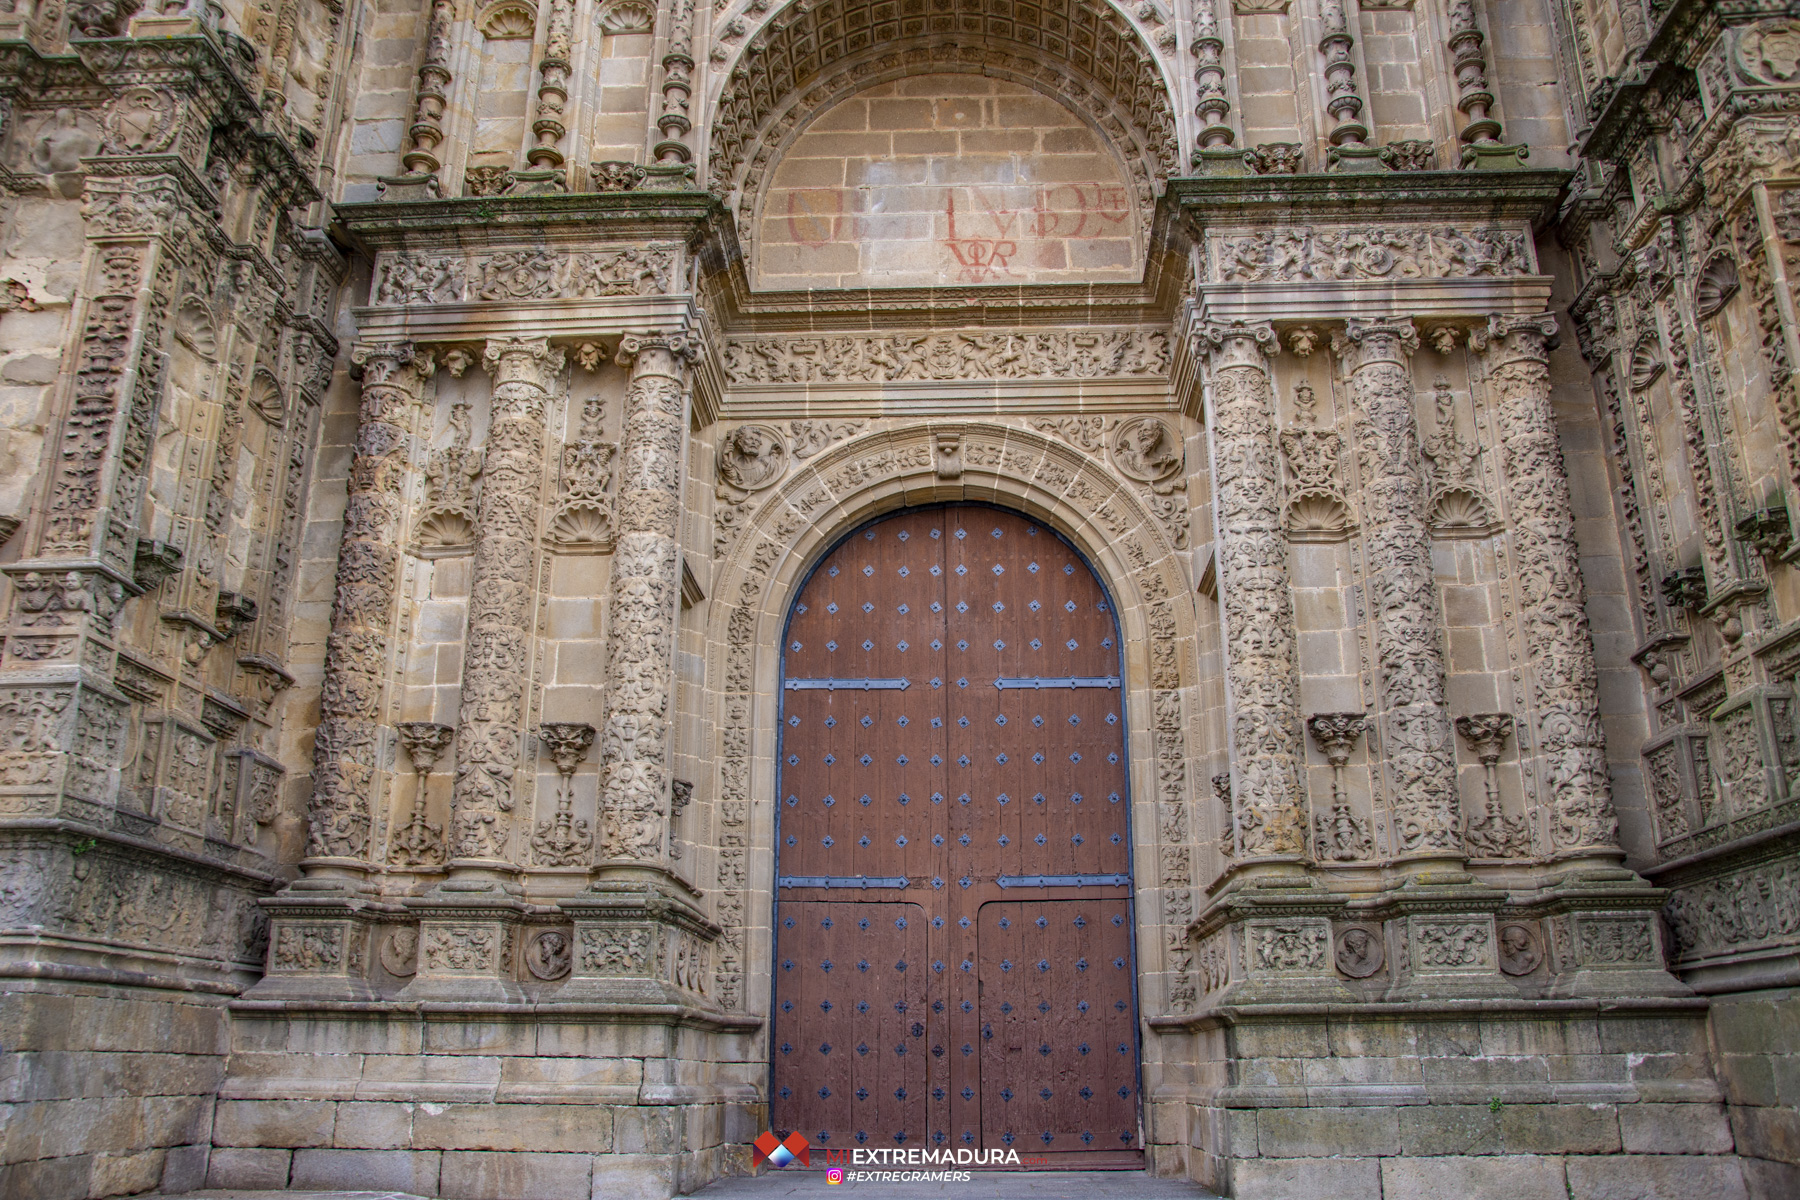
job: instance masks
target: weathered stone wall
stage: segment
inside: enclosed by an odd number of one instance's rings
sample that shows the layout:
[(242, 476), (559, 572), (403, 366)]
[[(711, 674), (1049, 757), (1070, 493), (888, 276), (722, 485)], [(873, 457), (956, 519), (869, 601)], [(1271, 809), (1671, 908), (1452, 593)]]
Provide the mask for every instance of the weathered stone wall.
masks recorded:
[(766, 1122), (778, 630), (803, 571), (842, 530), (899, 505), (978, 497), (1049, 521), (1090, 556), (1119, 605), (1126, 657), (1148, 1163), (1248, 1197), (1702, 1192), (1767, 1200), (1796, 1190), (1794, 814), (1800, 803), (1800, 583), (1791, 488), (1800, 484), (1800, 145), (1790, 121), (1800, 30), (1779, 5), (1221, 0), (905, 5), (668, 0), (297, 0), (164, 15), (104, 1), (0, 14), (0, 576), (0, 920), (7, 932), (5, 1190), (60, 1197), (178, 1186), (382, 1186), (474, 1196), (663, 1194), (748, 1165), (744, 1145)]

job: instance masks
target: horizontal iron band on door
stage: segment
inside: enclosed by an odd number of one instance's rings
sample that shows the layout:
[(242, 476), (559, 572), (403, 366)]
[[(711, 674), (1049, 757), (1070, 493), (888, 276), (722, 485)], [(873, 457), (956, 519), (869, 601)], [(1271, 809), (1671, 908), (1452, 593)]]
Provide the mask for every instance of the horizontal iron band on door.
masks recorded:
[(907, 678), (831, 678), (797, 679), (790, 678), (785, 681), (785, 689), (790, 690), (905, 690), (911, 685)]
[(1129, 874), (1117, 874), (998, 876), (997, 883), (1001, 888), (1033, 887), (1127, 886), (1130, 882)]
[(864, 889), (871, 888), (905, 888), (909, 885), (907, 877), (829, 876), (779, 876), (778, 885), (783, 888), (797, 887), (850, 888)]
[(995, 680), (995, 687), (999, 689), (1087, 688), (1102, 688), (1119, 689), (1121, 681), (1119, 676), (1103, 676), (1087, 677), (1072, 676), (1068, 677), (1000, 677)]

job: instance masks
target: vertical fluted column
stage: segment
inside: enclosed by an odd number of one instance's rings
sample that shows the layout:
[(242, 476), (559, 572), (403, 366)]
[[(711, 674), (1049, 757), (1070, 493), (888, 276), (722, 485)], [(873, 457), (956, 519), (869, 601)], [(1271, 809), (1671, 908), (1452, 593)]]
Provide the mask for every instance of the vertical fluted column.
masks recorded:
[(1206, 323), (1197, 332), (1198, 345), (1210, 362), (1218, 537), (1217, 560), (1225, 624), (1233, 770), (1235, 777), (1236, 861), (1303, 857), (1305, 828), (1296, 629), (1287, 567), (1273, 398), (1266, 356), (1276, 343), (1271, 325)]
[(432, 360), (401, 343), (359, 345), (353, 352), (353, 362), (363, 372), (360, 417), (350, 475), (314, 752), (313, 793), (309, 810), (308, 875), (361, 872), (371, 855), (372, 794), (384, 757), (379, 725), (401, 565), (400, 520), (409, 453), (404, 413), (431, 372)]
[(624, 338), (618, 358), (633, 367), (626, 397), (617, 494), (618, 535), (611, 570), (607, 676), (607, 710), (602, 732), (602, 861), (621, 866), (665, 866), (670, 778), (668, 741), (673, 683), (673, 658), (680, 597), (678, 531), (687, 412), (686, 362), (694, 351), (684, 337), (661, 335)]
[(537, 535), (543, 475), (546, 400), (565, 356), (542, 339), (508, 339), (488, 341), (483, 361), (495, 379), (477, 523), (457, 735), (451, 823), (452, 874), (508, 864), (516, 772), (520, 769), (536, 580)]
[(1499, 421), (1509, 509), (1538, 722), (1537, 748), (1544, 758), (1551, 798), (1550, 840), (1557, 855), (1618, 854), (1618, 829), (1607, 772), (1592, 638), (1586, 611), (1571, 494), (1554, 421), (1546, 340), (1556, 327), (1552, 315), (1491, 318), (1484, 333), (1486, 369)]
[(1366, 322), (1352, 319), (1335, 343), (1352, 390), (1364, 505), (1369, 603), (1373, 610), (1381, 695), (1382, 750), (1391, 776), (1394, 849), (1402, 856), (1461, 859), (1455, 745), (1445, 702), (1445, 670), (1409, 356), (1418, 346), (1417, 332), (1407, 319)]

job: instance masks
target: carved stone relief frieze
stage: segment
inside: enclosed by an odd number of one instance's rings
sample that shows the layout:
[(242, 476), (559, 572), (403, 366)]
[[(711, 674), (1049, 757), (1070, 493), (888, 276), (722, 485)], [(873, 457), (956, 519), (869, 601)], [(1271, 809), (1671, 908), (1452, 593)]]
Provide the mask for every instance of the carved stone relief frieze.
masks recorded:
[(1283, 227), (1246, 234), (1213, 234), (1208, 241), (1211, 277), (1218, 282), (1240, 283), (1421, 278), (1504, 277), (1531, 274), (1532, 262), (1525, 232), (1516, 229), (1480, 228), (1461, 230), (1447, 227), (1382, 229), (1365, 226), (1343, 229), (1303, 226)]
[(1160, 377), (1168, 374), (1172, 349), (1165, 329), (1085, 329), (1072, 332), (951, 333), (920, 332), (890, 335), (836, 335), (726, 338), (724, 346), (724, 371), (733, 384), (935, 381), (982, 379)]
[(677, 252), (673, 247), (629, 247), (616, 250), (568, 253), (548, 250), (501, 251), (489, 254), (451, 255), (399, 250), (384, 255), (372, 296), (374, 304), (400, 306), (465, 302), (499, 302), (552, 299), (582, 299), (663, 294), (669, 290)]

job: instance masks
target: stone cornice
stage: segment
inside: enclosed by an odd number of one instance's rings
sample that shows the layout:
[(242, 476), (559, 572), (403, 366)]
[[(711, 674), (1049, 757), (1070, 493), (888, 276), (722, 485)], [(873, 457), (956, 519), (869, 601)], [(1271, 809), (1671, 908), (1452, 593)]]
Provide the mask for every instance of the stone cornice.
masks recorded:
[(1573, 172), (1560, 168), (1536, 168), (1516, 171), (1439, 171), (1374, 174), (1316, 174), (1183, 178), (1169, 181), (1169, 197), (1191, 224), (1201, 228), (1220, 222), (1263, 225), (1274, 221), (1299, 222), (1334, 219), (1367, 221), (1376, 214), (1395, 220), (1545, 220), (1552, 214)]
[[(26, 96), (48, 104), (101, 103), (120, 90), (133, 86), (163, 87), (183, 92), (186, 103), (198, 106), (213, 124), (235, 127), (239, 152), (252, 159), (263, 186), (275, 194), (280, 208), (306, 205), (320, 198), (308, 167), (283, 137), (269, 130), (249, 85), (233, 71), (224, 49), (210, 36), (198, 32), (178, 36), (143, 38), (70, 38), (71, 54), (47, 56), (25, 41), (0, 42), (0, 97)], [(104, 159), (96, 163), (96, 174), (106, 174)]]
[(645, 191), (344, 203), (334, 204), (334, 232), (365, 252), (432, 249), (485, 249), (506, 246), (592, 245), (603, 240), (652, 240), (713, 243), (701, 256), (708, 270), (722, 269), (736, 254), (735, 238), (723, 208), (711, 194), (698, 191)]

